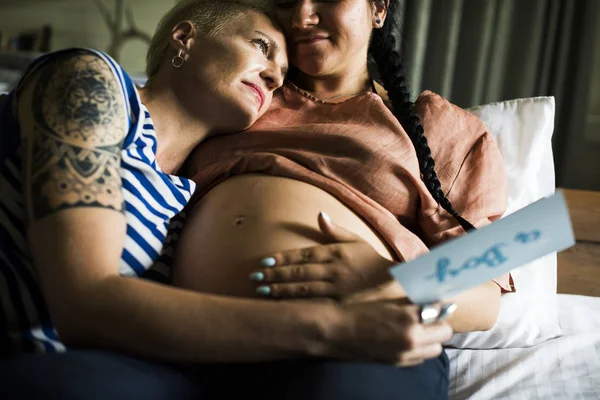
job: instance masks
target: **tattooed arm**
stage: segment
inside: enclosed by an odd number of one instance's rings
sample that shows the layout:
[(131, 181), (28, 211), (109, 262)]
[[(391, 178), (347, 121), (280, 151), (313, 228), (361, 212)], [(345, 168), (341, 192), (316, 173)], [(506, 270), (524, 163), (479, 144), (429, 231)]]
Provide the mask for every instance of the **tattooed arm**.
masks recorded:
[(61, 337), (68, 343), (78, 330), (74, 323), (86, 309), (75, 306), (86, 302), (92, 287), (102, 279), (116, 273), (124, 244), (126, 228), (120, 174), (120, 151), (127, 127), (124, 99), (119, 90), (119, 85), (108, 66), (102, 59), (89, 53), (73, 52), (45, 64), (28, 79), (19, 96), (19, 122), (21, 127), (25, 154), (23, 168), (29, 229), (28, 236), (35, 264), (52, 317)]
[[(62, 210), (88, 207), (123, 212), (120, 171), (120, 157), (121, 143), (127, 131), (127, 119), (123, 96), (119, 93), (119, 87), (107, 65), (95, 55), (77, 54), (57, 60), (40, 72), (29, 101), (24, 101), (28, 107), (22, 107), (21, 122), (29, 122), (24, 137), (26, 156), (25, 180), (27, 184), (28, 214), (30, 221), (36, 221)], [(122, 215), (113, 215), (124, 222)], [(32, 114), (32, 119), (28, 118), (28, 112)]]
[(259, 361), (315, 353), (315, 348), (325, 349), (323, 330), (331, 323), (332, 307), (325, 305), (246, 300), (211, 296), (165, 286), (140, 279), (119, 277), (118, 268), (126, 233), (120, 173), (120, 146), (127, 129), (124, 101), (119, 90), (119, 85), (103, 60), (89, 53), (71, 53), (43, 66), (29, 78), (19, 97), (19, 119), (26, 147), (24, 171), (27, 188), (27, 206), (29, 218), (29, 237), (35, 265), (53, 322), (61, 338), (67, 345), (105, 348), (164, 360), (217, 361)]

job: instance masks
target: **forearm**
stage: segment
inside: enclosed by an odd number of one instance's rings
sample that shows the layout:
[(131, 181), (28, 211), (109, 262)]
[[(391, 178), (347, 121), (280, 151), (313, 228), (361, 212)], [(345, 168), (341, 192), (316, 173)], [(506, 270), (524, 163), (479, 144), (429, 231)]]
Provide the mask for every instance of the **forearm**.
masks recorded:
[(484, 284), (469, 290), (458, 295), (451, 299), (445, 299), (444, 302), (454, 302), (458, 306), (456, 311), (448, 321), (452, 327), (455, 333), (461, 333), (475, 331), (484, 331), (492, 329), (495, 324), (499, 314), (501, 293), (497, 284), (493, 282), (488, 282)]
[(85, 306), (75, 307), (68, 319), (77, 323), (77, 328), (68, 330), (64, 340), (71, 345), (108, 348), (140, 356), (155, 358), (166, 361), (213, 362), (250, 362), (302, 357), (313, 355), (324, 356), (325, 330), (327, 319), (333, 315), (333, 308), (324, 303), (306, 302), (277, 302), (215, 296), (192, 292), (131, 278), (112, 277), (107, 279), (88, 292)]
[[(498, 317), (500, 305), (500, 289), (495, 282), (489, 282), (464, 292), (459, 295), (449, 299), (443, 299), (444, 303), (457, 303), (457, 309), (448, 321), (455, 333), (459, 333), (475, 331), (483, 331), (491, 329), (494, 325)], [(345, 301), (354, 302), (370, 301), (397, 298), (398, 299), (406, 298), (406, 293), (400, 284), (395, 281), (391, 281), (387, 284), (365, 291), (349, 297)]]

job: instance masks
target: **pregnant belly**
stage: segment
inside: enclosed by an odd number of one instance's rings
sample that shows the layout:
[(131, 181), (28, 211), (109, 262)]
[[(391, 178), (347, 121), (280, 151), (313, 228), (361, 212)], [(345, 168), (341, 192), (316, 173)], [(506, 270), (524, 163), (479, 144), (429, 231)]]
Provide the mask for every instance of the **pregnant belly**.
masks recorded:
[(248, 279), (249, 274), (260, 266), (260, 260), (280, 251), (326, 244), (325, 238), (319, 229), (317, 219), (319, 211), (324, 211), (330, 215), (335, 223), (353, 232), (365, 240), (382, 256), (391, 260), (393, 256), (379, 237), (361, 218), (330, 194), (310, 184), (286, 178), (251, 174), (231, 178), (218, 185), (190, 209), (174, 258), (173, 283), (177, 286), (208, 293), (244, 297), (256, 297), (255, 287)]

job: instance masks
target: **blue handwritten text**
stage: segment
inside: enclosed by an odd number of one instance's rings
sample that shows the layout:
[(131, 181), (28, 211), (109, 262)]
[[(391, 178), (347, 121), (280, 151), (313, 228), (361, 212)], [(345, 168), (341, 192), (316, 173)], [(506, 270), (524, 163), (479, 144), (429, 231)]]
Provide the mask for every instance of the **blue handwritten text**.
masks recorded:
[(461, 272), (475, 269), (483, 265), (491, 268), (500, 266), (509, 259), (502, 253), (501, 248), (507, 246), (504, 244), (499, 244), (493, 247), (492, 247), (480, 256), (470, 258), (459, 267), (455, 269), (451, 269), (451, 261), (447, 258), (442, 258), (438, 261), (436, 271), (433, 275), (427, 277), (427, 280), (436, 279), (441, 283), (445, 282), (448, 276), (454, 277), (460, 274)]

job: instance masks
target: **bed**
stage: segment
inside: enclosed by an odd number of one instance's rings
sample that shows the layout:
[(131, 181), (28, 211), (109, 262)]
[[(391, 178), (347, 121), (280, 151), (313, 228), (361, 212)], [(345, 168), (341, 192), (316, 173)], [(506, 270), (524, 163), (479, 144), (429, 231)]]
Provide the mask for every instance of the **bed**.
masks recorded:
[(577, 242), (575, 246), (558, 254), (558, 304), (560, 325), (564, 332), (564, 336), (527, 348), (508, 348), (483, 350), (455, 349), (446, 349), (451, 362), (450, 398), (454, 400), (465, 399), (475, 400), (488, 399), (526, 400), (537, 399), (600, 399), (600, 192), (561, 189), (565, 195), (569, 209)]

